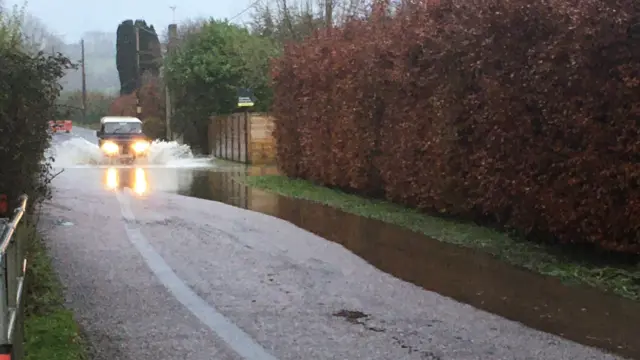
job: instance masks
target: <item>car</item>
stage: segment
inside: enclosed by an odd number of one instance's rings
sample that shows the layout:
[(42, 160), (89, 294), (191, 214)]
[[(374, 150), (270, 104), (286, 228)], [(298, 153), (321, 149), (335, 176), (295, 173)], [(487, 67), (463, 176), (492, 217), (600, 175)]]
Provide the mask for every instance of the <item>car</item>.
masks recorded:
[(95, 132), (98, 139), (98, 144), (104, 155), (111, 161), (115, 161), (123, 163), (133, 163), (136, 159), (147, 158), (150, 145), (150, 141), (143, 132), (141, 120), (135, 117), (115, 116), (107, 116), (100, 119), (100, 129)]

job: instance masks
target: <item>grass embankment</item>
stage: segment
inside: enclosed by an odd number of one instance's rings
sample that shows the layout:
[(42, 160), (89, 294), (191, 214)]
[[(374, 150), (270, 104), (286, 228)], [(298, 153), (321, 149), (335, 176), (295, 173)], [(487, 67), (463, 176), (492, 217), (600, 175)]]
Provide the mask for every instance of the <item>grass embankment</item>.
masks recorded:
[(553, 246), (529, 241), (474, 224), (455, 221), (426, 215), (414, 209), (410, 209), (387, 201), (370, 199), (315, 185), (308, 181), (290, 179), (283, 176), (269, 175), (265, 176), (248, 176), (244, 181), (251, 186), (280, 194), (289, 197), (309, 200), (340, 209), (346, 212), (401, 226), (444, 242), (481, 250), (491, 254), (504, 261), (546, 275), (556, 277), (565, 282), (586, 284), (640, 302), (640, 264), (633, 265), (615, 260), (604, 260), (591, 253), (584, 252), (574, 247), (564, 246)]
[(15, 234), (28, 243), (28, 265), (26, 283), (25, 306), (25, 348), (26, 360), (83, 360), (88, 359), (85, 346), (80, 334), (78, 326), (74, 319), (72, 312), (64, 307), (63, 289), (55, 274), (43, 243), (34, 226), (23, 224)]

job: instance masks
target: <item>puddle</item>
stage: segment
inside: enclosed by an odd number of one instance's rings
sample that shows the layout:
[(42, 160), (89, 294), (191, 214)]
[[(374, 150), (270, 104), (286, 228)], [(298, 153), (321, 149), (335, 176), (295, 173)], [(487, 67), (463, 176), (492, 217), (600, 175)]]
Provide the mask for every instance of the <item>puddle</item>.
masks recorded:
[(73, 226), (74, 224), (74, 223), (60, 219), (55, 222), (57, 226)]
[[(507, 265), (486, 254), (440, 242), (393, 225), (353, 215), (319, 204), (287, 198), (249, 188), (233, 180), (237, 176), (243, 176), (244, 170), (233, 172), (194, 172), (190, 189), (179, 192), (185, 195), (218, 201), (281, 218), (331, 241), (337, 242), (379, 269), (423, 288), (540, 330), (559, 335), (577, 342), (606, 349), (624, 356), (640, 359), (640, 344), (637, 340), (640, 330), (640, 304), (584, 287), (563, 285), (560, 281)], [(335, 315), (356, 321), (359, 314), (345, 311)]]

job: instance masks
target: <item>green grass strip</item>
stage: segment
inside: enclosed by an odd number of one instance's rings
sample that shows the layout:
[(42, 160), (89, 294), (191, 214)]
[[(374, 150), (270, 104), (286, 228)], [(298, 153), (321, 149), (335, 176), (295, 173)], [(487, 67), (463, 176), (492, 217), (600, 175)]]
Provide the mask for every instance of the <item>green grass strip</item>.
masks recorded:
[(71, 311), (64, 307), (63, 288), (55, 274), (43, 243), (34, 226), (28, 225), (23, 225), (17, 231), (15, 236), (20, 237), (18, 241), (28, 241), (28, 265), (26, 282), (25, 307), (25, 350), (26, 360), (83, 360), (88, 359), (85, 343), (80, 335), (80, 331)]
[(633, 265), (629, 262), (608, 259), (604, 260), (595, 255), (570, 246), (555, 246), (527, 241), (508, 234), (467, 222), (463, 222), (426, 215), (414, 209), (407, 208), (387, 201), (371, 199), (316, 185), (308, 181), (272, 175), (264, 176), (249, 176), (240, 180), (253, 187), (273, 192), (288, 197), (302, 199), (320, 203), (357, 215), (397, 225), (425, 235), (443, 242), (480, 250), (491, 254), (508, 263), (528, 269), (541, 274), (556, 277), (567, 283), (577, 283), (584, 284), (640, 302), (640, 264)]

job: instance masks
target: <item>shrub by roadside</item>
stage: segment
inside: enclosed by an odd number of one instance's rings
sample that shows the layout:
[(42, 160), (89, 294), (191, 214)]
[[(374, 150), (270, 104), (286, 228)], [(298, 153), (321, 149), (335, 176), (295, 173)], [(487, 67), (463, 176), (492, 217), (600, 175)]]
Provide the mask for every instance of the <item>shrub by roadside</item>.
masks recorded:
[(640, 8), (635, 1), (592, 2), (557, 0), (474, 1), (444, 0), (435, 2), (408, 2), (392, 16), (383, 6), (368, 20), (353, 20), (344, 27), (322, 32), (300, 44), (290, 44), (274, 67), (274, 105), (278, 161), (285, 174), (368, 195), (383, 196), (398, 203), (433, 212), (513, 229), (524, 235), (539, 238), (553, 238), (565, 243), (591, 243), (610, 250), (640, 254), (640, 239), (636, 234), (640, 221), (640, 167), (637, 162), (639, 128), (635, 120), (640, 102), (638, 74), (640, 70), (640, 38), (637, 34)]
[(109, 106), (108, 115), (113, 116), (126, 116), (139, 117), (143, 122), (144, 133), (153, 139), (157, 139), (164, 138), (166, 134), (164, 117), (165, 118), (164, 100), (159, 81), (151, 77), (143, 86), (140, 90), (140, 102), (142, 113), (138, 115), (136, 109), (136, 97), (135, 93), (121, 96), (115, 99)]
[(73, 121), (74, 126), (93, 127), (98, 126), (102, 117), (106, 115), (112, 102), (116, 97), (110, 94), (94, 91), (87, 92), (87, 101), (86, 118), (83, 117), (82, 108), (82, 91), (75, 91), (71, 92), (61, 92), (57, 105), (58, 115), (55, 120), (69, 119)]
[(74, 318), (72, 312), (64, 307), (63, 289), (52, 268), (51, 263), (43, 243), (34, 226), (26, 224), (21, 226), (16, 233), (17, 240), (28, 242), (28, 267), (26, 279), (25, 310), (25, 350), (26, 360), (83, 360), (88, 359), (85, 346)]
[(55, 102), (60, 90), (58, 82), (70, 64), (68, 59), (62, 56), (46, 56), (42, 54), (29, 54), (17, 47), (0, 47), (0, 94), (6, 94), (0, 98), (0, 135), (0, 159), (0, 194), (5, 194), (10, 202), (10, 208), (17, 205), (11, 201), (16, 201), (21, 194), (25, 193), (30, 197), (29, 205), (33, 206), (48, 194), (47, 185), (52, 176), (51, 167), (45, 160), (45, 152), (49, 145), (48, 122), (55, 112)]
[[(25, 44), (19, 15), (10, 15), (0, 2), (0, 194), (8, 196), (8, 212), (0, 216), (10, 215), (20, 194), (27, 194), (29, 198), (27, 213), (32, 214), (38, 203), (49, 195), (49, 183), (53, 177), (52, 168), (45, 154), (50, 144), (50, 138), (48, 121), (54, 119), (60, 113), (56, 107), (61, 88), (59, 81), (72, 66), (69, 59), (59, 54), (50, 56), (41, 52), (35, 53)], [(83, 354), (78, 345), (77, 327), (70, 312), (62, 307), (62, 293), (34, 227), (26, 224), (26, 215), (20, 228), (14, 235), (18, 241), (29, 242), (29, 256), (28, 270), (25, 286), (25, 350), (28, 360), (70, 360), (83, 359)]]

